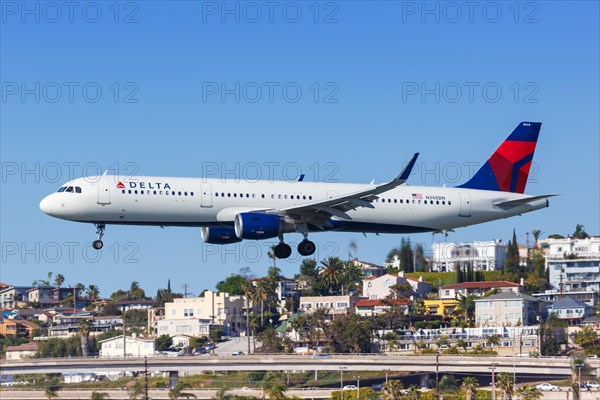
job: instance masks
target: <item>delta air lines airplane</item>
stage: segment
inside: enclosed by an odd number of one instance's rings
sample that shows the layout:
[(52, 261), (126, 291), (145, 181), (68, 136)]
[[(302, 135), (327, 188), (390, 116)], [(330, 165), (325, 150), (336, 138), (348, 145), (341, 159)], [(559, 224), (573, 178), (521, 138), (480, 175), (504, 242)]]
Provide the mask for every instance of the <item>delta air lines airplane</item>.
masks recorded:
[(523, 194), (530, 169), (541, 125), (535, 122), (522, 122), (518, 126), (468, 182), (456, 187), (431, 187), (409, 186), (406, 182), (419, 154), (414, 155), (396, 178), (383, 184), (314, 183), (299, 181), (267, 181), (247, 182), (236, 180), (140, 176), (125, 178), (115, 176), (83, 177), (68, 182), (40, 202), (40, 209), (50, 216), (72, 221), (92, 223), (96, 226), (98, 238), (93, 243), (93, 248), (100, 249), (106, 225), (115, 224), (200, 227), (202, 239), (207, 243), (226, 244), (249, 240), (278, 238), (280, 242), (275, 248), (276, 258), (288, 258), (291, 254), (292, 248), (284, 242), (284, 233), (301, 233), (304, 238), (298, 246), (299, 255), (306, 256), (315, 253), (315, 244), (307, 238), (310, 233), (324, 231), (375, 233), (410, 233), (443, 231), (510, 217), (547, 207), (550, 194), (533, 196)]

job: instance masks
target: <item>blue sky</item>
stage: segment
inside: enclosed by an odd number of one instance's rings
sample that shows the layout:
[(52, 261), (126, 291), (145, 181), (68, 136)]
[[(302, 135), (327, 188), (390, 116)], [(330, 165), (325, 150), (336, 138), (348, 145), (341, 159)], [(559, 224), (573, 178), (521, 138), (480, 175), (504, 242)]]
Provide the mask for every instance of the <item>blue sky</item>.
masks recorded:
[[(484, 2), (469, 10), (462, 2), (306, 2), (274, 2), (271, 10), (261, 2), (119, 2), (82, 2), (71, 10), (67, 2), (3, 2), (0, 28), (1, 132), (2, 183), (0, 228), (2, 247), (1, 281), (26, 285), (52, 271), (66, 276), (65, 284), (96, 283), (104, 296), (137, 280), (151, 295), (170, 278), (175, 290), (185, 283), (195, 294), (246, 266), (258, 275), (265, 274), (270, 262), (262, 250), (272, 243), (252, 242), (217, 249), (202, 244), (198, 229), (108, 226), (101, 257), (87, 246), (95, 238), (93, 226), (52, 219), (38, 209), (39, 200), (70, 178), (108, 169), (125, 174), (180, 176), (222, 176), (291, 178), (301, 169), (307, 180), (354, 182), (384, 181), (394, 176), (414, 151), (422, 153), (410, 183), (414, 185), (455, 185), (467, 180), (474, 164), (481, 165), (520, 121), (543, 121), (527, 194), (559, 193), (550, 208), (519, 217), (458, 230), (447, 238), (453, 241), (509, 239), (514, 227), (521, 242), (533, 228), (545, 233), (571, 233), (576, 223), (583, 223), (590, 234), (600, 234), (599, 7), (596, 2)], [(315, 234), (319, 258), (335, 254), (347, 259), (349, 242), (356, 241), (358, 258), (379, 264), (402, 237), (393, 235)], [(299, 258), (277, 262), (286, 276), (298, 272)], [(430, 247), (432, 234), (410, 235), (411, 240)], [(300, 235), (289, 235), (290, 242), (298, 242)]]

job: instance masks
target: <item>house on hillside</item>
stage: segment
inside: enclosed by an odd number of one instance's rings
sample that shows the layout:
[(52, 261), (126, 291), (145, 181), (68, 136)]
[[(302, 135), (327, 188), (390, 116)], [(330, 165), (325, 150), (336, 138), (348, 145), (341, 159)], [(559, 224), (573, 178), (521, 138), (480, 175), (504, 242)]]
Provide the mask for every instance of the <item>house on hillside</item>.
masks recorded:
[(494, 327), (503, 326), (515, 326), (520, 325), (525, 326), (537, 324), (546, 317), (548, 304), (545, 302), (534, 297), (519, 293), (507, 292), (503, 292), (494, 295), (474, 300), (475, 306), (475, 319), (478, 326), (490, 326)]
[(407, 283), (411, 286), (410, 296), (419, 297), (426, 297), (429, 292), (431, 292), (432, 284), (423, 281), (422, 276), (418, 279), (405, 276), (404, 271), (397, 274), (390, 274), (388, 273), (378, 277), (371, 277), (363, 278), (362, 283), (362, 294), (369, 299), (383, 299), (392, 295), (393, 295), (393, 291), (392, 286)]
[(553, 303), (548, 309), (548, 313), (555, 313), (558, 318), (566, 322), (570, 325), (580, 325), (587, 318), (595, 315), (595, 309), (592, 307), (584, 303), (567, 296)]
[(399, 312), (404, 315), (408, 315), (410, 299), (362, 299), (356, 302), (355, 307), (355, 314), (363, 316), (376, 316), (391, 310), (395, 307), (399, 309)]
[(38, 350), (38, 342), (29, 342), (20, 345), (14, 346), (8, 346), (6, 349), (6, 360), (20, 360), (33, 357)]
[(100, 341), (101, 348), (100, 351), (100, 357), (123, 357), (124, 353), (128, 357), (137, 357), (154, 356), (155, 352), (155, 342), (153, 338), (147, 338), (128, 336), (124, 338), (122, 334), (121, 336), (119, 336)]
[(470, 296), (479, 297), (491, 290), (496, 289), (503, 294), (504, 292), (519, 293), (522, 291), (523, 286), (516, 283), (505, 281), (485, 281), (481, 282), (464, 282), (451, 285), (441, 286), (439, 289), (439, 299), (456, 299), (460, 296)]

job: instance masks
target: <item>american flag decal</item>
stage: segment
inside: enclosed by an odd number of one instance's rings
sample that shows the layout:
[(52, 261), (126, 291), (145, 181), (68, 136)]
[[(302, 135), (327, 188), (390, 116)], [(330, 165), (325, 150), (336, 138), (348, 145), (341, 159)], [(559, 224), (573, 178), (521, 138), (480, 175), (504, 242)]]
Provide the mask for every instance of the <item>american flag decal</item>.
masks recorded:
[(420, 193), (412, 193), (412, 199), (417, 199), (419, 200), (423, 199), (423, 195)]

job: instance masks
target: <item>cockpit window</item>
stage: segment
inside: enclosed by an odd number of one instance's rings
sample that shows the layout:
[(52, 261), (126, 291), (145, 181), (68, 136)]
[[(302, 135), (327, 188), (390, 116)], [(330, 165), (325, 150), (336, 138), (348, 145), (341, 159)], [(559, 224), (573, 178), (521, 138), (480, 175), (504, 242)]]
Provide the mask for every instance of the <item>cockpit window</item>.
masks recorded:
[(69, 187), (67, 187), (66, 192), (73, 192), (74, 190), (75, 189), (71, 186)]
[(75, 189), (76, 193), (80, 193), (82, 192), (81, 187), (75, 187)]
[(66, 187), (63, 187), (59, 188), (57, 192), (63, 192), (68, 188)]

